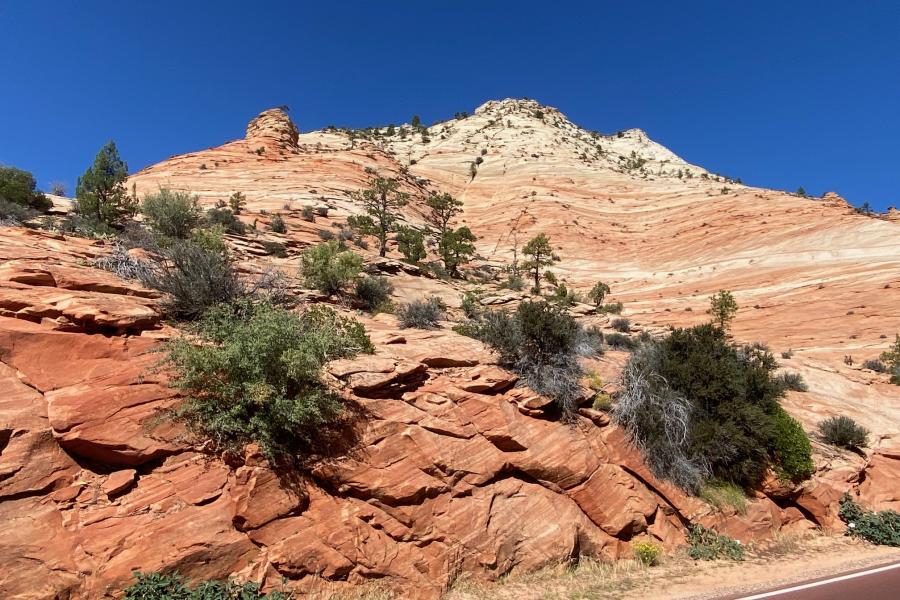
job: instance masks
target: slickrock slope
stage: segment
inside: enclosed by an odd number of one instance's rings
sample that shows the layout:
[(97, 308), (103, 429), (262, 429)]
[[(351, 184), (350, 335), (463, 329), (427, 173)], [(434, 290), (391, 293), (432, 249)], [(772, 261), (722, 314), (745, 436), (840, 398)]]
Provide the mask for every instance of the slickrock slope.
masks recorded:
[[(520, 387), (481, 344), (449, 331), (401, 330), (393, 316), (361, 317), (377, 348), (376, 355), (332, 362), (326, 372), (356, 416), (351, 444), (297, 479), (271, 471), (253, 447), (227, 463), (194, 441), (165, 414), (177, 401), (156, 368), (158, 341), (177, 333), (162, 321), (156, 294), (89, 266), (109, 245), (15, 228), (0, 228), (0, 515), (1, 596), (5, 598), (114, 598), (129, 581), (131, 570), (175, 569), (192, 579), (233, 576), (279, 585), (283, 577), (300, 591), (336, 589), (376, 581), (404, 597), (436, 598), (460, 571), (488, 578), (586, 554), (607, 559), (630, 555), (630, 540), (650, 536), (671, 548), (683, 542), (686, 522), (701, 522), (745, 541), (816, 526), (839, 528), (835, 505), (842, 492), (855, 487), (870, 507), (900, 509), (900, 388), (858, 365), (881, 352), (900, 327), (900, 224), (855, 215), (840, 198), (807, 199), (722, 181), (677, 157), (636, 129), (609, 137), (580, 130), (556, 110), (528, 101), (487, 102), (469, 117), (418, 130), (366, 139), (339, 130), (301, 134), (281, 110), (265, 111), (249, 124), (246, 138), (200, 152), (177, 156), (133, 175), (139, 195), (163, 187), (191, 190), (208, 206), (240, 190), (249, 200), (244, 220), (262, 227), (275, 212), (285, 216), (286, 235), (263, 232), (229, 240), (244, 269), (256, 272), (269, 262), (294, 276), (300, 250), (359, 209), (347, 196), (377, 174), (398, 177), (417, 200), (429, 190), (449, 191), (465, 202), (464, 220), (479, 237), (480, 265), (499, 268), (536, 232), (547, 232), (563, 260), (554, 270), (578, 289), (606, 280), (632, 319), (649, 330), (701, 321), (711, 291), (732, 288), (742, 306), (734, 337), (768, 341), (775, 350), (795, 349), (785, 368), (803, 373), (811, 391), (790, 393), (784, 404), (811, 432), (823, 416), (850, 414), (875, 434), (865, 457), (815, 444), (817, 475), (799, 488), (785, 488), (773, 478), (743, 514), (717, 511), (653, 477), (605, 414), (583, 407), (573, 427), (559, 422), (545, 400)], [(396, 300), (437, 293), (455, 305), (466, 284), (441, 282), (404, 263), (358, 250), (397, 287)], [(607, 382), (615, 379), (627, 355), (608, 351), (596, 365)], [(264, 257), (263, 239), (285, 243), (288, 258)], [(299, 218), (304, 204), (331, 209), (312, 223)], [(422, 222), (419, 199), (405, 210), (410, 223)], [(495, 306), (517, 297), (491, 290)], [(606, 326), (608, 318), (590, 314), (584, 320)]]

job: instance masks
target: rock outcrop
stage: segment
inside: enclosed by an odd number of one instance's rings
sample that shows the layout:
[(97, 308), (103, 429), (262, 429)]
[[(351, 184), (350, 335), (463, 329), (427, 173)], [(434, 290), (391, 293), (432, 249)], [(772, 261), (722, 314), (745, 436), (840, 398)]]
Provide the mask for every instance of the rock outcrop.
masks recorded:
[(284, 108), (275, 108), (264, 111), (249, 122), (246, 132), (246, 139), (248, 143), (258, 142), (266, 145), (273, 144), (285, 149), (297, 150), (298, 144), (299, 130), (288, 115)]

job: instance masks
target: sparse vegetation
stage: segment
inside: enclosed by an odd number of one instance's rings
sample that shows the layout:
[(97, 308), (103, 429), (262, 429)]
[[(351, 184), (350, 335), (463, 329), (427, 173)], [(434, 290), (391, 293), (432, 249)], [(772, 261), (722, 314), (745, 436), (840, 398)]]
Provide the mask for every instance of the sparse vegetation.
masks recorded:
[(396, 314), (399, 319), (401, 327), (406, 328), (429, 329), (433, 329), (437, 328), (439, 321), (443, 319), (445, 314), (446, 304), (439, 298), (433, 297), (423, 300), (417, 300), (401, 306), (396, 310)]
[(800, 374), (793, 372), (785, 372), (778, 375), (776, 378), (777, 383), (787, 390), (802, 392), (808, 392), (808, 387)]
[(279, 213), (273, 216), (268, 225), (268, 230), (274, 233), (284, 234), (287, 233), (287, 227), (283, 218)]
[(242, 192), (237, 191), (230, 195), (228, 202), (228, 206), (234, 215), (239, 215), (244, 209), (246, 205), (246, 199)]
[(240, 221), (230, 209), (221, 207), (215, 207), (208, 210), (205, 217), (206, 226), (210, 226), (221, 225), (227, 233), (238, 235), (242, 235), (246, 233), (246, 226), (241, 220)]
[(662, 554), (662, 547), (655, 543), (650, 541), (641, 541), (632, 543), (632, 549), (635, 556), (640, 562), (649, 567), (657, 565)]
[(892, 510), (877, 512), (870, 511), (863, 508), (853, 500), (849, 493), (845, 493), (839, 503), (839, 516), (847, 525), (847, 534), (855, 537), (859, 537), (875, 544), (896, 547), (900, 547), (900, 513)]
[(288, 256), (287, 251), (285, 245), (279, 242), (269, 241), (262, 242), (263, 248), (267, 255), (274, 256), (278, 258), (284, 258)]
[(875, 359), (868, 359), (863, 362), (862, 365), (863, 368), (879, 373), (885, 373), (889, 372), (888, 367), (881, 360)]
[(842, 415), (829, 418), (823, 421), (819, 425), (819, 431), (824, 441), (829, 444), (839, 447), (850, 449), (865, 447), (868, 441), (868, 430), (856, 423), (852, 418)]
[(290, 596), (277, 591), (266, 594), (261, 591), (261, 585), (254, 583), (240, 584), (230, 580), (220, 581), (205, 581), (192, 588), (187, 585), (177, 573), (142, 573), (136, 570), (133, 574), (135, 582), (125, 590), (124, 600), (289, 600)]
[(332, 240), (307, 249), (302, 253), (300, 274), (307, 286), (318, 290), (329, 295), (337, 294), (348, 284), (358, 276), (363, 264), (362, 258), (346, 248), (336, 240)]
[(881, 354), (881, 359), (888, 367), (888, 369), (891, 374), (890, 382), (896, 385), (900, 385), (900, 334), (897, 334), (894, 342), (889, 349)]
[(610, 293), (610, 287), (605, 283), (601, 282), (597, 282), (591, 289), (587, 296), (593, 302), (596, 307), (600, 308), (603, 304), (606, 295)]
[(617, 318), (612, 320), (610, 326), (615, 330), (622, 333), (627, 333), (631, 331), (631, 324), (629, 319), (625, 318)]
[(620, 301), (615, 303), (607, 303), (602, 305), (599, 309), (600, 312), (606, 314), (620, 314), (624, 308), (623, 304)]
[(628, 335), (616, 332), (608, 333), (603, 336), (603, 341), (610, 349), (617, 350), (631, 351), (638, 347), (638, 343), (635, 339)]
[(331, 309), (318, 305), (296, 314), (269, 304), (240, 300), (230, 304), (221, 304), (211, 309), (191, 331), (200, 343), (189, 337), (179, 337), (167, 343), (165, 363), (175, 373), (170, 385), (184, 392), (186, 399), (175, 414), (197, 434), (212, 441), (220, 449), (236, 449), (255, 441), (271, 461), (294, 460), (300, 455), (318, 451), (315, 443), (320, 429), (335, 421), (341, 410), (339, 399), (319, 380), (319, 371), (326, 361), (374, 350), (360, 323), (337, 315)]
[(703, 484), (700, 488), (698, 496), (706, 502), (721, 511), (732, 509), (739, 514), (746, 514), (747, 499), (743, 490), (738, 486), (730, 482), (724, 482), (715, 480), (711, 480)]
[(531, 273), (534, 281), (533, 293), (540, 294), (540, 282), (542, 274), (544, 268), (550, 265), (554, 262), (554, 257), (549, 239), (545, 234), (542, 233), (528, 241), (522, 252), (529, 257), (523, 264), (523, 268)]
[(744, 551), (740, 543), (733, 539), (720, 534), (713, 530), (698, 524), (689, 527), (688, 534), (689, 556), (696, 560), (714, 560), (722, 558), (739, 561), (744, 559)]

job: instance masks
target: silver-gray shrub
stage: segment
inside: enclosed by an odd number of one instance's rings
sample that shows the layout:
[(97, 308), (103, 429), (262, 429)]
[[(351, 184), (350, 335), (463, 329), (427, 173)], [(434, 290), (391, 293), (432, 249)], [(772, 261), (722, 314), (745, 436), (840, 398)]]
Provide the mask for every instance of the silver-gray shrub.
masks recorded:
[(660, 349), (657, 343), (651, 342), (642, 345), (632, 355), (623, 372), (623, 387), (612, 410), (613, 419), (625, 430), (634, 446), (641, 452), (645, 462), (655, 476), (668, 480), (684, 490), (695, 493), (710, 474), (710, 466), (702, 456), (693, 455), (688, 451), (692, 416), (692, 404), (687, 398), (671, 389), (666, 381), (659, 373)]

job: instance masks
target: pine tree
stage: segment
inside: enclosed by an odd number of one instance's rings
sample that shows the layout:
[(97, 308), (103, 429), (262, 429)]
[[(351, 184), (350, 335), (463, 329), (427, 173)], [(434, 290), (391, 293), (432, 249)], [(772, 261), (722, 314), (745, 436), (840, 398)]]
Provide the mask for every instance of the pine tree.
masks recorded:
[(523, 249), (523, 253), (530, 258), (523, 262), (523, 268), (532, 273), (534, 280), (534, 288), (536, 293), (540, 294), (540, 288), (541, 270), (545, 267), (550, 265), (555, 261), (549, 239), (545, 234), (541, 233), (529, 241)]
[(123, 219), (134, 215), (137, 210), (137, 199), (128, 193), (124, 185), (128, 174), (127, 164), (121, 159), (114, 141), (109, 141), (98, 153), (92, 166), (78, 179), (76, 188), (77, 212), (88, 219), (109, 225), (117, 224)]
[(414, 264), (419, 262), (425, 258), (426, 253), (423, 234), (419, 231), (407, 226), (398, 227), (396, 239), (398, 243), (398, 249), (403, 256), (410, 262)]
[(228, 205), (234, 215), (240, 214), (243, 209), (246, 205), (246, 198), (242, 193), (238, 191), (233, 193), (230, 197), (228, 201)]
[[(473, 246), (470, 253), (465, 245), (475, 240), (467, 228), (468, 234), (454, 231), (450, 224), (455, 217), (462, 212), (463, 203), (447, 193), (433, 193), (424, 201), (430, 212), (425, 214), (425, 219), (429, 226), (429, 231), (440, 252), (446, 271), (456, 274), (460, 265), (468, 261), (469, 256), (475, 252)], [(447, 240), (447, 236), (453, 236), (453, 240)], [(458, 249), (467, 251), (457, 253)], [(446, 248), (447, 252), (439, 249)], [(473, 239), (467, 239), (469, 235)]]
[(727, 331), (736, 314), (738, 309), (738, 305), (730, 291), (725, 290), (721, 290), (710, 298), (710, 308), (708, 312), (713, 318), (714, 323), (723, 330)]
[(410, 197), (407, 193), (399, 191), (399, 183), (396, 179), (379, 177), (374, 180), (369, 188), (353, 193), (351, 197), (361, 202), (367, 214), (349, 218), (348, 225), (365, 235), (373, 235), (377, 237), (380, 245), (379, 254), (383, 258), (386, 254), (388, 233), (394, 231), (397, 218), (397, 210), (408, 203)]
[(455, 230), (448, 230), (441, 240), (439, 247), (439, 252), (446, 268), (449, 273), (454, 276), (459, 276), (459, 266), (468, 262), (475, 253), (475, 248), (473, 242), (477, 239), (467, 226), (463, 226)]

